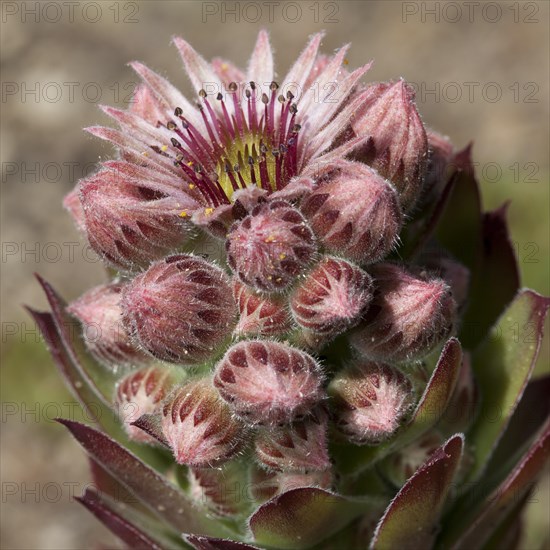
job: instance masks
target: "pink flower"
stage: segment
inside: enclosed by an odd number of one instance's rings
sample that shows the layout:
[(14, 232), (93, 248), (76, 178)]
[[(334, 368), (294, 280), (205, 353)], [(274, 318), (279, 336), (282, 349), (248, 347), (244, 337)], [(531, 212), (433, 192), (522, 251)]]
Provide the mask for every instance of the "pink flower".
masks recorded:
[[(119, 161), (104, 162), (100, 172), (79, 183), (79, 193), (84, 211), (84, 222), (90, 243), (103, 257), (119, 268), (132, 269), (157, 259), (184, 243), (189, 234), (190, 221), (220, 236), (243, 209), (250, 208), (262, 197), (295, 198), (313, 188), (315, 176), (320, 166), (345, 156), (367, 140), (360, 136), (335, 144), (335, 140), (349, 125), (350, 116), (361, 106), (369, 92), (356, 92), (357, 83), (369, 68), (369, 63), (349, 74), (342, 66), (348, 47), (344, 46), (331, 58), (317, 55), (323, 34), (315, 34), (281, 83), (274, 82), (273, 56), (267, 33), (260, 31), (246, 74), (228, 63), (218, 59), (209, 64), (182, 38), (173, 39), (198, 97), (192, 103), (166, 80), (137, 61), (130, 64), (143, 80), (128, 111), (103, 106), (104, 111), (118, 123), (119, 129), (92, 127), (89, 132), (112, 143), (118, 148)], [(72, 194), (67, 204), (82, 227), (83, 221)], [(320, 95), (311, 88), (312, 78), (319, 85), (314, 88), (323, 91)], [(337, 93), (329, 83), (338, 83)]]

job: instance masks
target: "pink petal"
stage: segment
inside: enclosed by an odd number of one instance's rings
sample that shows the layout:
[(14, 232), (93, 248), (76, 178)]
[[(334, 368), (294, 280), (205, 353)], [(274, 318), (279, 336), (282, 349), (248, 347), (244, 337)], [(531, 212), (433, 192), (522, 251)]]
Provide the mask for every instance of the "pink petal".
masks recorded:
[(193, 49), (191, 45), (181, 38), (175, 36), (173, 41), (178, 49), (184, 63), (187, 73), (196, 92), (202, 89), (206, 89), (209, 94), (214, 93), (223, 92), (223, 87), (221, 82), (216, 73), (208, 62)]
[(268, 34), (265, 30), (261, 30), (258, 35), (257, 41), (253, 52), (249, 61), (246, 80), (255, 82), (261, 86), (268, 86), (273, 81), (274, 75), (273, 56)]
[(282, 89), (285, 94), (289, 89), (299, 98), (303, 96), (305, 91), (305, 84), (316, 60), (317, 53), (321, 42), (324, 36), (323, 32), (313, 35), (308, 44), (286, 76), (283, 82)]

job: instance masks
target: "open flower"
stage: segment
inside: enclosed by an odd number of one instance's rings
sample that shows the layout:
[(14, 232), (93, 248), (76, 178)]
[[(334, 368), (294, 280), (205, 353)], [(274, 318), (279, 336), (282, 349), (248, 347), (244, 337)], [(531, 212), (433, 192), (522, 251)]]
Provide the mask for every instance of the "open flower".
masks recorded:
[[(187, 238), (189, 222), (208, 229), (223, 238), (230, 224), (247, 213), (258, 201), (269, 195), (287, 199), (296, 197), (313, 188), (321, 166), (345, 156), (366, 140), (356, 135), (351, 140), (336, 140), (349, 125), (350, 117), (364, 101), (367, 92), (357, 92), (357, 83), (369, 68), (370, 63), (350, 73), (342, 68), (348, 46), (344, 46), (331, 59), (317, 54), (323, 34), (315, 34), (281, 83), (274, 81), (273, 56), (267, 33), (260, 31), (246, 74), (218, 59), (209, 64), (183, 38), (174, 39), (197, 95), (195, 104), (189, 101), (167, 81), (137, 61), (130, 64), (143, 80), (129, 109), (125, 111), (110, 107), (102, 109), (119, 124), (119, 129), (92, 127), (87, 131), (118, 146), (120, 161), (104, 163), (101, 171), (79, 184), (80, 198), (84, 207), (86, 229), (91, 245), (111, 263), (127, 270), (166, 255), (166, 245), (175, 249)], [(104, 182), (105, 193), (92, 193), (89, 189), (98, 189)], [(140, 247), (142, 240), (154, 245)], [(106, 205), (107, 193), (114, 196)]]

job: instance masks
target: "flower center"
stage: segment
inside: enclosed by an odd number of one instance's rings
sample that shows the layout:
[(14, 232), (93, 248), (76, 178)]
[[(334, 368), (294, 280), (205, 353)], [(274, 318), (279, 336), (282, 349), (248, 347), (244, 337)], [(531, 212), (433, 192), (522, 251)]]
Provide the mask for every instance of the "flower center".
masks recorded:
[[(186, 119), (181, 108), (176, 108), (174, 113), (180, 122), (170, 121), (165, 126), (177, 135), (170, 140), (174, 150), (174, 164), (181, 168), (183, 177), (190, 189), (198, 188), (207, 206), (216, 207), (222, 204), (232, 204), (235, 191), (254, 185), (270, 193), (283, 188), (297, 173), (297, 150), (300, 125), (296, 123), (297, 110), (293, 94), (289, 91), (286, 96), (277, 95), (278, 85), (273, 81), (270, 86), (270, 94), (260, 94), (254, 82), (250, 82), (242, 99), (238, 95), (239, 86), (232, 81), (227, 89), (232, 103), (229, 108), (221, 92), (216, 95), (217, 106), (212, 105), (205, 91), (199, 90), (199, 96), (202, 100), (198, 105), (205, 131), (201, 132)], [(151, 146), (156, 153), (171, 157), (166, 147)]]

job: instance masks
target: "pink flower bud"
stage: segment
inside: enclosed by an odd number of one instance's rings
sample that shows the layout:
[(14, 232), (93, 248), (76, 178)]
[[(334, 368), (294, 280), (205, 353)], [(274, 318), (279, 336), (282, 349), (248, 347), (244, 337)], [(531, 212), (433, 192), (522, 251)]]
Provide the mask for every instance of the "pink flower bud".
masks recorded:
[[(152, 178), (162, 179), (163, 175), (152, 170), (135, 166), (129, 169), (134, 172), (133, 176), (120, 169), (103, 169), (98, 173), (80, 182), (80, 199), (83, 207), (87, 236), (93, 249), (115, 267), (125, 269), (133, 269), (137, 266), (146, 266), (153, 260), (161, 257), (183, 244), (189, 237), (189, 225), (187, 221), (187, 211), (195, 207), (196, 203), (192, 198), (176, 188)], [(133, 166), (126, 163), (119, 163), (119, 167)]]
[(384, 177), (390, 180), (398, 191), (401, 206), (405, 212), (410, 210), (421, 193), (427, 158), (428, 148), (426, 132), (415, 105), (413, 89), (401, 80), (387, 87), (370, 105), (352, 125), (356, 136), (371, 136), (367, 149), (361, 152), (361, 160), (372, 166)]
[(374, 360), (394, 362), (408, 361), (420, 358), (426, 355), (452, 331), (456, 312), (456, 306), (449, 287), (443, 280), (424, 276), (415, 276), (394, 264), (387, 263), (374, 266), (370, 271), (375, 280), (375, 293), (374, 298), (362, 322), (350, 338), (352, 345), (364, 356)]
[(277, 200), (257, 205), (242, 221), (234, 223), (227, 238), (226, 246), (229, 265), (243, 282), (260, 290), (269, 292), (282, 291), (292, 284), (296, 276), (302, 273), (313, 259), (316, 251), (315, 239), (311, 230), (302, 214), (287, 202)]
[(235, 278), (233, 282), (233, 289), (234, 297), (240, 313), (240, 317), (233, 334), (239, 336), (261, 336), (265, 337), (281, 335), (287, 332), (290, 328), (291, 323), (287, 309), (287, 304), (277, 297), (272, 296), (261, 295)]
[(420, 256), (418, 263), (436, 276), (442, 278), (449, 285), (454, 299), (459, 309), (462, 309), (466, 304), (468, 298), (470, 279), (470, 270), (462, 264), (436, 249), (428, 251)]
[(265, 428), (260, 431), (255, 442), (256, 456), (261, 465), (270, 469), (281, 471), (299, 471), (306, 472), (311, 470), (322, 471), (332, 467), (328, 454), (327, 437), (328, 416), (321, 409), (315, 409), (312, 414), (304, 419), (287, 426)]
[(372, 279), (366, 272), (343, 259), (327, 257), (317, 264), (293, 293), (290, 300), (291, 309), (296, 321), (301, 327), (319, 334), (335, 336), (355, 325), (372, 298)]
[(85, 216), (83, 208), (80, 199), (78, 186), (66, 195), (63, 201), (63, 205), (67, 210), (71, 216), (78, 230), (85, 232), (86, 231)]
[(230, 335), (236, 321), (236, 310), (231, 291), (230, 281), (224, 271), (207, 261), (193, 255), (173, 255), (152, 265), (147, 271), (137, 277), (125, 288), (122, 304), (124, 315), (123, 319), (131, 335), (147, 350), (156, 357), (166, 361), (184, 364), (193, 364), (209, 358)]
[(216, 367), (214, 379), (214, 383), (221, 395), (231, 406), (235, 413), (252, 423), (274, 424), (290, 422), (293, 418), (310, 410), (312, 406), (323, 398), (324, 394), (321, 387), (323, 379), (320, 367), (311, 356), (299, 350), (278, 342), (257, 340), (239, 342), (231, 347)]
[(308, 219), (315, 234), (328, 250), (362, 264), (374, 262), (385, 256), (394, 245), (402, 224), (402, 216), (396, 193), (392, 186), (370, 167), (357, 163), (339, 161), (327, 182), (323, 184), (303, 202), (302, 211)]
[(423, 202), (435, 202), (448, 182), (453, 170), (451, 164), (454, 154), (454, 148), (449, 138), (432, 130), (427, 130), (427, 136), (429, 152), (429, 156), (426, 170), (426, 174), (423, 187)]
[(116, 409), (130, 438), (134, 441), (152, 443), (157, 441), (140, 428), (130, 425), (144, 414), (150, 414), (156, 412), (160, 404), (169, 392), (174, 382), (174, 377), (168, 368), (156, 366), (151, 366), (132, 372), (126, 376), (118, 383), (115, 398)]
[(209, 511), (221, 517), (228, 517), (235, 516), (241, 513), (245, 513), (251, 504), (245, 489), (248, 479), (248, 473), (243, 464), (237, 460), (232, 460), (219, 467), (213, 468), (207, 467), (203, 468), (191, 467), (188, 472), (189, 494), (196, 505), (201, 505)]
[(93, 288), (68, 306), (68, 312), (75, 316), (82, 324), (84, 341), (91, 352), (100, 362), (115, 370), (121, 367), (128, 367), (147, 364), (152, 360), (148, 355), (134, 346), (122, 322), (121, 295), (124, 285), (112, 283)]
[(251, 482), (250, 493), (252, 498), (259, 502), (263, 502), (288, 491), (294, 489), (306, 487), (316, 487), (329, 490), (333, 488), (334, 478), (332, 470), (328, 469), (323, 471), (314, 471), (306, 473), (288, 472), (267, 472), (260, 468), (251, 470)]
[(209, 380), (203, 379), (189, 383), (173, 392), (165, 403), (162, 412), (162, 431), (174, 454), (177, 463), (199, 467), (210, 466), (227, 460), (238, 452), (242, 438), (243, 426), (232, 414), (229, 408), (219, 397), (218, 393), (212, 386)]
[(397, 487), (401, 487), (432, 454), (444, 443), (445, 439), (435, 430), (431, 430), (412, 443), (401, 450), (392, 454), (378, 465), (378, 467), (384, 475)]
[(337, 374), (330, 384), (328, 390), (334, 406), (335, 426), (347, 439), (356, 444), (376, 444), (389, 437), (397, 430), (411, 403), (412, 397), (412, 386), (410, 382), (402, 372), (384, 363), (362, 362), (346, 369)]

